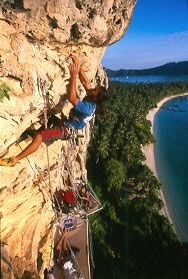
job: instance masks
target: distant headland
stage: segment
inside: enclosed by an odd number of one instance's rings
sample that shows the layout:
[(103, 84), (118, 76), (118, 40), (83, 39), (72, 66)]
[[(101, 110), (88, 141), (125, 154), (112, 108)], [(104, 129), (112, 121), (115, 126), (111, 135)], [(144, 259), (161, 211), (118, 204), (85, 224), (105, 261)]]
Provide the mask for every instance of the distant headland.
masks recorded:
[(188, 61), (183, 61), (181, 62), (173, 62), (165, 64), (164, 65), (152, 68), (138, 70), (130, 69), (123, 69), (117, 70), (105, 69), (109, 77), (120, 77), (143, 75), (188, 75)]

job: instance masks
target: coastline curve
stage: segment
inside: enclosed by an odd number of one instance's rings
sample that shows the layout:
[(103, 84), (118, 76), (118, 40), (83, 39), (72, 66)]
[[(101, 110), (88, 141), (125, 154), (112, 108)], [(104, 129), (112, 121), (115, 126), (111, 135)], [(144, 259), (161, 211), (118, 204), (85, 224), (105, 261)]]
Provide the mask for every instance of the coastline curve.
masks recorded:
[[(155, 159), (155, 143), (149, 143), (148, 145), (142, 146), (142, 150), (146, 158), (145, 163), (148, 167), (153, 173), (158, 180), (159, 180), (158, 174), (157, 173), (157, 169)], [(155, 117), (157, 113), (160, 109), (162, 105), (164, 105), (167, 101), (183, 96), (187, 96), (188, 94), (187, 92), (186, 92), (182, 94), (172, 95), (168, 97), (166, 97), (157, 103), (157, 107), (150, 110), (146, 117), (146, 119), (150, 121), (151, 125), (151, 132), (153, 136), (154, 134), (154, 127)], [(160, 190), (160, 197), (163, 202), (163, 207), (160, 213), (166, 217), (167, 217), (176, 235), (178, 235), (177, 230), (178, 232), (178, 229), (170, 214), (169, 208), (167, 202), (167, 198), (166, 200), (165, 194), (163, 190), (163, 184), (162, 187)]]

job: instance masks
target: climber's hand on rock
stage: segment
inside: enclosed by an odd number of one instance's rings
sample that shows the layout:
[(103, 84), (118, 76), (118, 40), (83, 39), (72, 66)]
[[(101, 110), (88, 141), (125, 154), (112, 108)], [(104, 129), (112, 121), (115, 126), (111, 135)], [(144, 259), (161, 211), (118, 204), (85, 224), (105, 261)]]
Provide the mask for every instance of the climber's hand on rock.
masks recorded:
[(77, 76), (77, 75), (79, 72), (80, 68), (80, 64), (78, 63), (72, 63), (69, 67), (69, 69), (71, 77)]
[(72, 54), (71, 57), (74, 63), (76, 64), (80, 64), (80, 62), (78, 58), (77, 56), (76, 58), (76, 56)]

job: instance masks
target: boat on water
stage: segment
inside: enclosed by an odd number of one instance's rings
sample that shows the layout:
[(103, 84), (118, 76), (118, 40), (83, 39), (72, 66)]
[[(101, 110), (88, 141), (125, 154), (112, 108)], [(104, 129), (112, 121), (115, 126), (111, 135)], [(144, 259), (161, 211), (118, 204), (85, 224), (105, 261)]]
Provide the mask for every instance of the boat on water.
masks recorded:
[(171, 107), (161, 106), (160, 109), (163, 109), (176, 112), (185, 112), (187, 111), (183, 109), (179, 106), (174, 108), (175, 107)]

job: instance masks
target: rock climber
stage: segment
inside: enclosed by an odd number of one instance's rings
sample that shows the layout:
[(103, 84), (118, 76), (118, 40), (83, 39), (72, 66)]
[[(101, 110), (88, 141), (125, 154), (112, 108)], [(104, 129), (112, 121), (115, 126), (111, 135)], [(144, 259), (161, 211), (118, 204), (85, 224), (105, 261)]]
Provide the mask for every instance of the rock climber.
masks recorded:
[[(78, 58), (72, 55), (72, 62), (69, 67), (70, 75), (68, 90), (68, 98), (69, 102), (73, 105), (73, 109), (71, 111), (70, 116), (68, 120), (61, 121), (61, 124), (57, 126), (55, 125), (47, 129), (39, 131), (34, 135), (31, 143), (20, 153), (16, 156), (8, 158), (4, 158), (0, 159), (0, 165), (10, 167), (15, 166), (17, 162), (21, 160), (34, 152), (38, 149), (42, 142), (48, 145), (59, 139), (66, 140), (68, 139), (72, 129), (83, 129), (87, 123), (91, 120), (95, 112), (97, 104), (100, 104), (106, 100), (108, 96), (108, 93), (105, 87), (98, 85), (94, 88), (92, 88), (91, 84), (81, 66)], [(77, 74), (81, 82), (85, 89), (87, 94), (85, 98), (81, 101), (77, 96), (76, 86), (76, 82)]]

